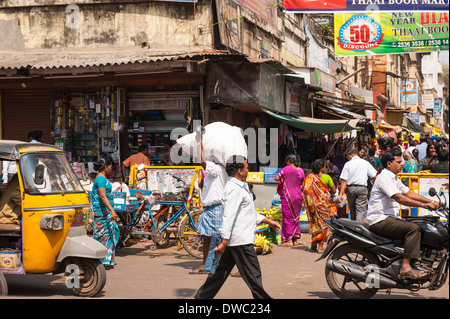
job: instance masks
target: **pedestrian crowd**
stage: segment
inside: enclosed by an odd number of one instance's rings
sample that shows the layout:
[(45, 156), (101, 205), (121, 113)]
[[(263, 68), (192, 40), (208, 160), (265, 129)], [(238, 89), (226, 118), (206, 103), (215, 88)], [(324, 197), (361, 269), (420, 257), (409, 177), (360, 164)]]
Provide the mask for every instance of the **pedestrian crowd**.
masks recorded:
[[(408, 237), (408, 258), (402, 267), (403, 273), (417, 278), (420, 274), (409, 266), (408, 259), (417, 255), (417, 229), (411, 229), (411, 225), (404, 226), (398, 221), (391, 221), (397, 217), (393, 212), (399, 203), (406, 205), (418, 205), (425, 208), (432, 208), (432, 202), (415, 195), (402, 183), (398, 184), (398, 173), (415, 173), (421, 170), (429, 170), (434, 173), (449, 173), (448, 140), (422, 137), (417, 144), (404, 150), (390, 138), (382, 138), (378, 140), (379, 149), (351, 148), (346, 151), (346, 160), (340, 162), (326, 159), (317, 159), (311, 163), (311, 173), (306, 175), (304, 169), (300, 167), (300, 156), (293, 154), (286, 155), (285, 165), (274, 178), (278, 183), (277, 192), (281, 201), (282, 225), (256, 212), (254, 204), (255, 196), (250, 185), (246, 183), (248, 168), (247, 159), (241, 156), (233, 156), (226, 165), (201, 158), (203, 177), (199, 186), (202, 190), (201, 202), (203, 207), (198, 223), (198, 229), (203, 239), (203, 256), (201, 265), (189, 274), (208, 274), (206, 281), (197, 291), (196, 298), (213, 298), (236, 266), (238, 270), (235, 275), (243, 278), (255, 298), (271, 298), (263, 288), (260, 268), (253, 244), (257, 225), (262, 222), (281, 233), (282, 246), (292, 247), (299, 244), (301, 238), (300, 215), (303, 207), (307, 215), (311, 240), (311, 250), (322, 252), (331, 232), (323, 221), (333, 215), (348, 215), (343, 204), (348, 201), (348, 212), (351, 219), (360, 222), (368, 221), (371, 230), (386, 236)], [(115, 264), (115, 250), (119, 240), (118, 216), (114, 209), (114, 192), (130, 192), (126, 182), (131, 166), (149, 166), (148, 146), (139, 146), (138, 153), (124, 160), (119, 171), (112, 172), (113, 162), (109, 156), (101, 156), (94, 166), (95, 172), (89, 174), (89, 181), (83, 186), (89, 190), (93, 212), (93, 237), (107, 247), (109, 253), (102, 261), (106, 268), (113, 268)], [(6, 162), (3, 166), (3, 181), (6, 185), (15, 173)], [(29, 133), (30, 144), (38, 142), (43, 132), (38, 131)], [(138, 170), (137, 185), (145, 186), (146, 171)], [(385, 198), (388, 191), (392, 196)], [(413, 240), (410, 232), (415, 232)], [(112, 183), (107, 177), (112, 176)]]
[[(348, 201), (348, 211), (351, 219), (360, 222), (370, 217), (370, 209), (377, 206), (381, 198), (380, 191), (385, 178), (395, 179), (397, 173), (415, 173), (422, 169), (437, 173), (448, 173), (448, 144), (446, 140), (427, 139), (422, 137), (419, 144), (404, 150), (390, 138), (380, 138), (378, 154), (373, 148), (351, 148), (346, 151), (347, 160), (341, 163), (341, 171), (334, 163), (324, 159), (316, 159), (311, 165), (311, 173), (305, 176), (305, 171), (300, 166), (300, 156), (293, 154), (287, 155), (284, 166), (274, 179), (278, 182), (277, 192), (281, 200), (282, 220), (281, 225), (255, 211), (253, 193), (246, 181), (248, 170), (248, 164), (245, 158), (235, 156), (226, 166), (217, 162), (201, 159), (203, 177), (201, 182), (203, 211), (199, 219), (198, 229), (203, 239), (203, 256), (201, 265), (189, 274), (208, 274), (207, 278), (196, 294), (195, 298), (214, 298), (229, 275), (233, 275), (232, 270), (236, 266), (238, 271), (234, 274), (243, 278), (255, 298), (271, 298), (263, 288), (260, 268), (253, 245), (256, 225), (263, 222), (281, 233), (282, 246), (296, 246), (301, 239), (300, 214), (303, 206), (308, 217), (309, 229), (312, 250), (322, 252), (331, 232), (323, 221), (333, 215), (345, 213), (344, 203)], [(141, 146), (137, 155), (131, 156), (122, 163), (121, 172), (114, 172), (114, 184), (104, 177), (110, 173), (112, 162), (106, 158), (102, 158), (94, 165), (98, 173), (92, 185), (92, 196), (94, 212), (94, 237), (108, 248), (109, 253), (102, 263), (109, 267), (114, 266), (115, 247), (118, 241), (119, 231), (116, 222), (117, 216), (113, 207), (113, 191), (129, 191), (123, 180), (130, 166), (149, 165), (147, 156), (148, 148)], [(385, 173), (393, 161), (393, 152), (402, 160), (397, 164), (402, 167), (392, 175)], [(406, 267), (405, 274), (419, 275)], [(399, 191), (407, 197), (407, 187)], [(400, 199), (406, 205), (411, 204), (411, 200)], [(378, 223), (373, 227), (383, 234)], [(405, 236), (401, 231), (399, 237)]]

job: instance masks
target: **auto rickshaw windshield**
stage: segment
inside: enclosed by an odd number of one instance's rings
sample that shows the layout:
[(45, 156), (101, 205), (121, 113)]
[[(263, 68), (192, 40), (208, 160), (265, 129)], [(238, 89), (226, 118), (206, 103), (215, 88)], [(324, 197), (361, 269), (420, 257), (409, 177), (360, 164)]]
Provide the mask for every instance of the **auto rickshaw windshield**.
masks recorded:
[(23, 180), (24, 188), (27, 193), (39, 193), (54, 194), (64, 193), (85, 192), (64, 154), (50, 152), (52, 153), (32, 154), (25, 154), (20, 160), (20, 167)]

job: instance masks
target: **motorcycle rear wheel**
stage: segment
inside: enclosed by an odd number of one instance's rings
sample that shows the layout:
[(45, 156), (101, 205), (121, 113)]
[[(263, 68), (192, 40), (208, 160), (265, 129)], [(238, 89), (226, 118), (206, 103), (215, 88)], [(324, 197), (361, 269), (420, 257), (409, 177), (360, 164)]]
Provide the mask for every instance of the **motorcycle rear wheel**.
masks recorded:
[[(374, 296), (378, 290), (377, 288), (369, 287), (363, 279), (356, 279), (346, 275), (339, 274), (327, 268), (325, 268), (325, 274), (327, 283), (331, 290), (341, 299), (368, 299)], [(346, 244), (336, 248), (332, 253), (329, 258), (340, 262), (350, 264), (354, 267), (357, 267), (363, 270), (366, 266), (371, 265), (379, 266), (379, 259), (373, 254), (350, 244)]]

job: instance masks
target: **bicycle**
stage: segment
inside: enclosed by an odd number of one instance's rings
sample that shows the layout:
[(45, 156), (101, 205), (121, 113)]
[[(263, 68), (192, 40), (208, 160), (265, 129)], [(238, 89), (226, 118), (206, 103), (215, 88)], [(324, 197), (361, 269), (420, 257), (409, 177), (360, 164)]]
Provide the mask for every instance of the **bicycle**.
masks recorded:
[[(188, 188), (184, 187), (178, 194), (173, 194), (167, 193), (163, 194), (163, 200), (161, 200), (161, 194), (155, 191), (151, 192), (139, 191), (134, 192), (135, 198), (140, 204), (136, 211), (131, 213), (128, 211), (117, 211), (120, 220), (119, 227), (121, 231), (119, 242), (121, 247), (126, 247), (131, 236), (136, 236), (147, 237), (153, 241), (154, 245), (150, 246), (151, 250), (168, 246), (170, 235), (173, 232), (181, 244), (190, 255), (196, 258), (202, 258), (202, 240), (201, 236), (198, 232), (198, 218), (201, 214), (201, 210), (188, 208), (187, 204), (191, 201), (185, 194), (190, 192)], [(154, 209), (151, 208), (156, 208), (157, 214), (153, 213)], [(150, 194), (147, 197), (144, 193)]]

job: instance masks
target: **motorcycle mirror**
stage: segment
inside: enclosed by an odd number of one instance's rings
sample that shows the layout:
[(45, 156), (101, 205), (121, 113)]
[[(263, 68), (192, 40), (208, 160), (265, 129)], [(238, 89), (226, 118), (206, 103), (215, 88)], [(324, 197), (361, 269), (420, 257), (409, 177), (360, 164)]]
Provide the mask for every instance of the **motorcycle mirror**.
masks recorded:
[(137, 167), (138, 171), (139, 171), (143, 170), (145, 167), (145, 165), (143, 164), (138, 165), (138, 169)]
[(429, 189), (429, 195), (433, 197), (437, 195), (436, 189), (432, 187)]
[(442, 187), (441, 186), (440, 190), (439, 194), (440, 192), (440, 196), (443, 196), (444, 194), (444, 188)]
[(34, 182), (35, 184), (40, 186), (43, 185), (44, 181), (44, 177), (45, 165), (41, 163), (40, 163), (36, 165), (35, 170)]

